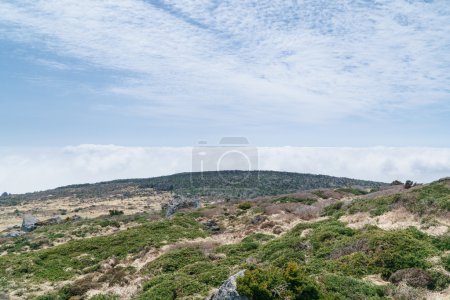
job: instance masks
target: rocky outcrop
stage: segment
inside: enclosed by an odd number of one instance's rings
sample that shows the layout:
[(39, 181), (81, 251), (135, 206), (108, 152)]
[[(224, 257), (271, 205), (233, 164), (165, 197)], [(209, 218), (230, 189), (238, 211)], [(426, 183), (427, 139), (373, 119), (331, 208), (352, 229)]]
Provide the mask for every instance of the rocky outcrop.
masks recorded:
[(3, 236), (7, 237), (11, 237), (14, 238), (19, 236), (22, 235), (22, 232), (18, 231), (12, 231), (7, 233)]
[(32, 231), (37, 228), (38, 219), (32, 215), (28, 214), (27, 214), (23, 216), (22, 227), (21, 226), (22, 231), (28, 232)]
[(206, 230), (213, 234), (217, 234), (221, 232), (221, 229), (219, 225), (216, 220), (211, 219), (202, 223)]
[(200, 200), (196, 198), (192, 199), (193, 198), (187, 198), (182, 196), (178, 196), (176, 195), (166, 204), (162, 207), (166, 212), (166, 217), (169, 217), (181, 209), (192, 208), (199, 208), (200, 206)]
[(206, 299), (211, 300), (248, 300), (248, 298), (239, 294), (237, 290), (236, 279), (244, 275), (245, 270), (242, 270), (227, 279), (218, 290), (218, 291), (208, 298)]

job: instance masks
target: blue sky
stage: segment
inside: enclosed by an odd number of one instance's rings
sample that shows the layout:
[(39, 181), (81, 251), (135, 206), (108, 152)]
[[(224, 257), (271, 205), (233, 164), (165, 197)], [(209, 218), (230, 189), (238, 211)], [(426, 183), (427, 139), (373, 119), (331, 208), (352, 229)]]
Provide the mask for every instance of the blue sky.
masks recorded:
[(58, 148), (81, 145), (117, 145), (129, 147), (172, 146), (190, 146), (201, 140), (216, 142), (223, 136), (245, 136), (257, 146), (340, 147), (450, 147), (450, 3), (445, 0), (351, 1), (299, 0), (287, 1), (197, 0), (137, 1), (133, 0), (23, 1), (1, 0), (0, 8), (0, 147), (11, 154), (19, 153), (11, 149)]
[(449, 146), (450, 72), (450, 4), (446, 1), (126, 1), (1, 1), (0, 6), (0, 133), (2, 146), (56, 146), (85, 143), (136, 145), (190, 145), (199, 139), (216, 139), (223, 135), (245, 135), (259, 145), (336, 146)]

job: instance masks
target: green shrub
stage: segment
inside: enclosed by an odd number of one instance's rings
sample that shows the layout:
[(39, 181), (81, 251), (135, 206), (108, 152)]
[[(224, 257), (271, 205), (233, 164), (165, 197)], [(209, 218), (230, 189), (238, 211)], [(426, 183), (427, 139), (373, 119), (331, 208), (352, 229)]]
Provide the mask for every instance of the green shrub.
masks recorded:
[(251, 208), (252, 207), (252, 203), (248, 202), (241, 202), (243, 203), (239, 203), (237, 207), (242, 210), (247, 210)]
[(450, 211), (450, 190), (445, 184), (439, 183), (433, 183), (429, 185), (414, 191), (417, 196), (417, 201), (415, 201), (415, 205), (417, 211), (421, 211), (440, 210)]
[(131, 228), (111, 235), (70, 241), (64, 244), (50, 248), (22, 254), (18, 256), (14, 255), (0, 256), (0, 277), (13, 278), (21, 278), (26, 274), (32, 279), (39, 281), (58, 281), (68, 279), (82, 270), (110, 257), (124, 258), (131, 253), (136, 253), (150, 247), (156, 248), (183, 239), (190, 239), (207, 236), (200, 224), (188, 216), (179, 215), (169, 220), (165, 220), (149, 223)]
[(246, 296), (250, 299), (260, 300), (291, 299), (319, 299), (319, 292), (315, 283), (305, 275), (303, 271), (298, 264), (291, 262), (283, 269), (274, 267), (260, 268), (252, 270), (247, 270), (243, 276), (237, 279), (237, 289), (240, 294)]
[(323, 190), (318, 190), (313, 192), (311, 192), (315, 195), (323, 199), (327, 199), (329, 198), (325, 193)]
[(328, 275), (322, 276), (319, 278), (320, 284), (326, 296), (325, 298), (332, 299), (352, 300), (369, 299), (381, 299), (385, 298), (386, 292), (386, 288), (367, 283), (363, 281), (355, 279), (351, 277), (330, 274)]
[(315, 199), (308, 198), (304, 198), (293, 196), (284, 196), (275, 199), (271, 202), (276, 203), (299, 203), (307, 205), (310, 205), (318, 201)]
[(113, 209), (115, 210), (109, 210), (109, 215), (112, 216), (116, 216), (123, 215), (124, 213), (123, 211), (117, 210)]
[(399, 193), (394, 195), (386, 196), (373, 199), (358, 199), (353, 201), (349, 206), (347, 210), (351, 215), (358, 212), (369, 212), (373, 216), (378, 216), (383, 214), (391, 210), (393, 203), (398, 202), (401, 196)]
[(144, 300), (144, 299), (161, 300), (176, 299), (190, 296), (198, 294), (206, 294), (210, 288), (206, 285), (187, 275), (180, 273), (176, 273), (155, 277), (144, 285), (144, 292), (136, 298)]
[(443, 265), (446, 270), (450, 272), (450, 254), (448, 254), (442, 258)]
[(336, 217), (338, 217), (344, 213), (341, 210), (343, 206), (343, 202), (337, 202), (335, 203), (334, 203), (325, 207), (323, 213), (324, 216), (331, 216), (336, 215)]
[(204, 261), (205, 257), (201, 251), (197, 248), (183, 248), (171, 251), (163, 255), (157, 259), (151, 262), (145, 266), (145, 271), (155, 275), (163, 273), (173, 272), (185, 266), (199, 261)]
[(430, 271), (429, 273), (432, 279), (430, 284), (428, 286), (429, 289), (434, 290), (438, 290), (438, 291), (446, 289), (450, 284), (450, 276), (447, 275), (440, 272), (434, 271)]
[(355, 195), (364, 195), (368, 194), (368, 192), (364, 190), (349, 187), (345, 188), (339, 188), (334, 191), (342, 193), (347, 193)]

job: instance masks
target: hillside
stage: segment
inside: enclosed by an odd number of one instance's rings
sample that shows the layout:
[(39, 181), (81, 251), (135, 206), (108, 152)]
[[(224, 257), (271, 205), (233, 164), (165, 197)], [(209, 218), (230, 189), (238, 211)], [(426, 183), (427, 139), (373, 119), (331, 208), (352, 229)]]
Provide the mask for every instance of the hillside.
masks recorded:
[(101, 197), (116, 196), (131, 197), (137, 195), (147, 195), (149, 190), (173, 192), (181, 195), (200, 196), (207, 196), (215, 198), (252, 198), (261, 196), (282, 194), (320, 188), (350, 187), (355, 186), (371, 188), (381, 187), (384, 183), (321, 175), (268, 171), (251, 172), (239, 171), (222, 171), (224, 172), (183, 173), (166, 176), (142, 179), (129, 179), (89, 184), (71, 185), (46, 191), (0, 197), (0, 204), (15, 204), (28, 201), (72, 197), (83, 199)]
[[(313, 189), (291, 193), (285, 191), (289, 183), (281, 188), (272, 182), (272, 192), (283, 191), (278, 194), (246, 199), (219, 199), (203, 202), (198, 206), (179, 206), (171, 217), (166, 217), (165, 208), (178, 201), (191, 201), (188, 197), (178, 196), (172, 191), (156, 191), (146, 186), (142, 186), (150, 196), (135, 196), (128, 198), (96, 198), (104, 213), (91, 215), (83, 211), (92, 209), (90, 200), (86, 203), (79, 199), (67, 198), (67, 216), (73, 216), (73, 210), (80, 208), (81, 219), (69, 217), (57, 224), (45, 224), (30, 232), (14, 236), (3, 236), (0, 240), (0, 291), (11, 299), (67, 300), (72, 299), (131, 299), (135, 300), (198, 299), (259, 299), (450, 299), (450, 180), (446, 179), (406, 189), (403, 185), (384, 185), (374, 189), (343, 186)], [(0, 210), (14, 214), (13, 207), (21, 215), (54, 200), (35, 200), (16, 206), (3, 206)], [(235, 273), (237, 279), (222, 286)], [(130, 184), (126, 181), (117, 181), (109, 184)], [(134, 210), (128, 208), (135, 201)], [(175, 178), (186, 178), (181, 173)], [(78, 189), (72, 186), (61, 189)]]

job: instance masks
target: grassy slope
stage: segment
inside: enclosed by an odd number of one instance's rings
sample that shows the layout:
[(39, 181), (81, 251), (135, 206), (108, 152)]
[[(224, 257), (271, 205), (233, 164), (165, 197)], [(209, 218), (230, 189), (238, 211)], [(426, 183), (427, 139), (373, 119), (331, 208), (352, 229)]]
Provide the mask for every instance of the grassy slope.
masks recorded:
[[(448, 286), (450, 278), (436, 268), (437, 266), (449, 270), (450, 237), (446, 235), (435, 237), (429, 236), (413, 228), (391, 231), (384, 231), (375, 227), (366, 227), (359, 230), (349, 228), (337, 220), (340, 215), (365, 210), (377, 216), (401, 205), (418, 214), (429, 215), (447, 213), (450, 190), (447, 182), (437, 182), (430, 185), (402, 191), (395, 195), (356, 199), (349, 205), (333, 205), (324, 210), (331, 218), (322, 221), (299, 224), (282, 236), (258, 233), (249, 235), (238, 243), (226, 245), (200, 244), (173, 249), (149, 263), (135, 275), (148, 278), (135, 299), (202, 299), (214, 288), (219, 286), (229, 276), (242, 269), (255, 270), (283, 270), (290, 261), (301, 265), (304, 276), (317, 287), (323, 299), (378, 299), (387, 298), (396, 293), (396, 285), (376, 286), (362, 279), (368, 275), (380, 274), (386, 280), (398, 270), (413, 268), (424, 270), (430, 278), (425, 289), (440, 290)], [(184, 239), (192, 239), (209, 235), (198, 221), (209, 213), (207, 208), (198, 212), (175, 216), (172, 220), (144, 221), (142, 225), (109, 236), (78, 240), (44, 250), (0, 257), (0, 277), (4, 286), (26, 279), (31, 282), (56, 281), (74, 278), (78, 275), (94, 272), (102, 261), (112, 257), (122, 259), (131, 253), (137, 253), (142, 250), (160, 247)], [(80, 292), (83, 283), (72, 285), (40, 299), (68, 299)], [(262, 210), (255, 204), (248, 210), (237, 209), (236, 213), (214, 215), (221, 220), (235, 221), (241, 216), (249, 216)], [(310, 203), (304, 199), (284, 196), (273, 198), (272, 203), (302, 205)], [(132, 271), (116, 267), (115, 276), (105, 280), (117, 281)], [(433, 257), (439, 257), (438, 266), (429, 259)], [(303, 234), (306, 230), (311, 232), (307, 235)]]

